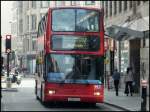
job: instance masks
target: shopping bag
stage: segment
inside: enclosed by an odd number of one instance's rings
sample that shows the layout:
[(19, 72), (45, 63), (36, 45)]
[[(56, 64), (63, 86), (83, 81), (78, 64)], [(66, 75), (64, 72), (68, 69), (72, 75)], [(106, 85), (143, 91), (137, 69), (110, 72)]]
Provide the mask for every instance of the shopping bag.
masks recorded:
[(135, 81), (133, 81), (132, 84), (132, 86), (135, 86)]

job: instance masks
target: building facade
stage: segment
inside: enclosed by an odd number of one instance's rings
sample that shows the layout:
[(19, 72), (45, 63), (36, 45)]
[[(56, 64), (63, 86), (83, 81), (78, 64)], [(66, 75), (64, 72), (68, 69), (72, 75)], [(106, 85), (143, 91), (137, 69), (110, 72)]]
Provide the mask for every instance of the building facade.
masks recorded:
[[(105, 25), (105, 29), (110, 26), (113, 25), (115, 25), (131, 29), (136, 31), (143, 32), (149, 32), (149, 1), (101, 1), (100, 5), (104, 8)], [(123, 78), (126, 73), (127, 66), (128, 67), (132, 67), (133, 69), (134, 75), (134, 79), (136, 83), (135, 90), (135, 92), (139, 92), (140, 91), (140, 87), (141, 73), (142, 68), (141, 65), (141, 61), (143, 62), (144, 60), (148, 62), (149, 62), (149, 58), (147, 58), (147, 53), (146, 53), (149, 48), (149, 46), (148, 46), (145, 48), (140, 48), (142, 40), (143, 42), (143, 37), (139, 38), (135, 37), (131, 35), (132, 36), (128, 36), (128, 38), (124, 39), (123, 36), (121, 40), (117, 40), (114, 36), (113, 44), (114, 42), (114, 48), (113, 52), (110, 50), (107, 51), (109, 55), (108, 55), (110, 58), (110, 63), (107, 65), (105, 66), (108, 66), (106, 70), (109, 76), (113, 75), (112, 74), (113, 69), (116, 68), (122, 73), (122, 76)], [(148, 77), (149, 70), (146, 66), (145, 70), (146, 72), (145, 77)], [(122, 78), (121, 81), (122, 82), (121, 85), (123, 89), (124, 87), (124, 86)], [(149, 66), (147, 62), (145, 65)], [(149, 40), (149, 37), (146, 39)], [(145, 57), (144, 59), (143, 61), (143, 57)]]
[[(139, 31), (149, 31), (149, 1), (15, 1), (17, 11), (17, 13), (15, 13), (17, 17), (16, 21), (17, 33), (17, 43), (19, 42), (20, 44), (14, 44), (21, 49), (17, 51), (19, 56), (20, 67), (23, 68), (27, 69), (27, 71), (31, 74), (33, 74), (35, 70), (35, 59), (36, 39), (38, 23), (43, 15), (47, 12), (49, 6), (50, 7), (71, 6), (93, 7), (102, 8), (104, 9), (104, 20), (105, 28), (106, 28), (112, 25), (116, 25), (133, 29)], [(139, 91), (140, 83), (140, 57), (142, 53), (140, 53), (140, 47), (141, 39), (125, 40), (119, 41), (111, 39), (109, 43), (111, 43), (111, 47), (108, 47), (111, 49), (108, 49), (106, 54), (108, 55), (109, 59), (108, 64), (107, 62), (106, 69), (107, 75), (111, 75), (114, 69), (114, 68), (118, 68), (119, 71), (123, 74), (125, 73), (128, 66), (132, 66), (136, 75), (134, 76), (137, 84), (137, 91)], [(136, 54), (135, 56), (135, 52), (139, 52)], [(147, 72), (150, 69), (146, 69)], [(139, 26), (141, 27), (139, 30)], [(138, 62), (135, 60), (139, 60)], [(124, 85), (121, 86), (124, 87)], [(133, 66), (136, 65), (138, 66)]]

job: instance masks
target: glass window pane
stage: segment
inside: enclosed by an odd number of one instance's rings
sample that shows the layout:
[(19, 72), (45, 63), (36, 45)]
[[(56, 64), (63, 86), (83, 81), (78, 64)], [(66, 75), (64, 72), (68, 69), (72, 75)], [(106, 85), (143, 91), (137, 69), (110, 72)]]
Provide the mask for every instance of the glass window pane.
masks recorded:
[(29, 16), (28, 15), (26, 16), (27, 20), (26, 18), (27, 25), (26, 26), (26, 30), (29, 31)]
[(132, 8), (132, 4), (133, 5), (131, 0), (130, 3), (130, 8)]
[(137, 1), (137, 5), (140, 5), (141, 1)]
[(35, 29), (36, 29), (36, 15), (32, 15), (31, 18), (32, 16), (32, 27), (30, 28)]
[(52, 13), (53, 17), (52, 15), (52, 29), (55, 31), (75, 31), (75, 11), (73, 9), (67, 10), (69, 9), (64, 9), (60, 10), (54, 10)]
[(124, 11), (127, 10), (127, 1), (124, 1)]
[(47, 57), (47, 58), (46, 62), (50, 62), (48, 63), (47, 64), (47, 80), (50, 82), (67, 83), (82, 83), (87, 84), (85, 83), (94, 84), (100, 84), (100, 77), (102, 76), (101, 71), (103, 70), (98, 68), (101, 67), (100, 63), (101, 63), (98, 56), (84, 55), (67, 55), (53, 54), (49, 54)]
[(55, 50), (73, 50), (88, 51), (97, 51), (99, 50), (100, 38), (97, 36), (80, 36), (64, 35), (53, 35), (52, 40), (52, 49)]
[(74, 9), (62, 9), (60, 10), (53, 10), (52, 15), (53, 15), (52, 18), (52, 27), (53, 31), (69, 31), (86, 32), (98, 32), (99, 30), (99, 13), (100, 12), (91, 10), (77, 9), (78, 10)]
[(36, 1), (31, 1), (31, 4), (32, 8), (36, 8)]
[(108, 16), (108, 1), (106, 1), (105, 4), (105, 15), (107, 19)]
[(63, 1), (56, 1), (56, 6), (62, 6), (63, 2), (62, 4)]
[(95, 1), (85, 1), (85, 5), (94, 5), (95, 3)]
[(49, 1), (41, 1), (41, 8), (45, 8), (49, 7)]
[(99, 13), (96, 11), (87, 10), (83, 10), (81, 9), (82, 10), (77, 10), (77, 17), (76, 21), (77, 19), (76, 26), (76, 31), (84, 31), (82, 32), (86, 31), (95, 32), (99, 31), (99, 20), (98, 22), (99, 18)]
[(122, 1), (119, 1), (119, 12), (122, 12)]
[(117, 1), (114, 1), (114, 16), (117, 12)]
[(70, 1), (72, 6), (76, 5), (76, 1)]
[[(32, 40), (32, 50), (36, 50), (36, 40)], [(36, 37), (31, 37), (34, 38)]]
[(112, 1), (108, 2), (110, 3), (109, 10), (110, 8), (110, 16), (112, 16)]

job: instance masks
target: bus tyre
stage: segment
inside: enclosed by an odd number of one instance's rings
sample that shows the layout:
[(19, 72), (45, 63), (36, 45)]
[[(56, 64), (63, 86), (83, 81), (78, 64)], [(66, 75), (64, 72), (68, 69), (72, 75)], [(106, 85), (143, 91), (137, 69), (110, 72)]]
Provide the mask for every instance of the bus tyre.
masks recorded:
[(35, 79), (35, 93), (37, 97), (37, 81)]
[(36, 99), (39, 100), (39, 98), (37, 94), (37, 81), (35, 79), (35, 91)]
[(36, 99), (39, 100), (39, 98), (37, 94), (36, 95)]
[(39, 100), (39, 98), (37, 94), (37, 88), (34, 89), (36, 89), (35, 92), (36, 90), (35, 96), (36, 94), (36, 99)]
[(39, 100), (39, 98), (36, 94), (36, 99)]
[(40, 100), (43, 105), (46, 105), (46, 103), (43, 98), (43, 91), (42, 93), (43, 89), (42, 84), (41, 86), (41, 99)]
[(91, 107), (95, 107), (96, 105), (96, 103), (89, 103), (90, 108)]

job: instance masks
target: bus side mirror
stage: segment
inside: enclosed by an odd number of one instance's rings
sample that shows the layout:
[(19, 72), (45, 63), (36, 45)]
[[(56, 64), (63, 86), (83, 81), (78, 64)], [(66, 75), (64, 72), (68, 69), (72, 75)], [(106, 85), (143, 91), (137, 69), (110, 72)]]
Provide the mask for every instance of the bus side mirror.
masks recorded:
[(40, 58), (37, 58), (37, 64), (43, 64), (43, 60), (42, 57), (38, 57)]

